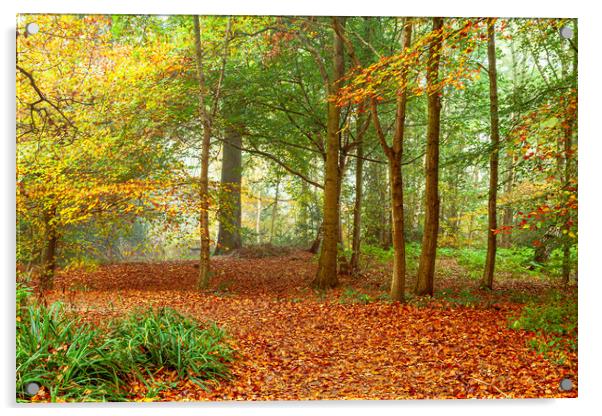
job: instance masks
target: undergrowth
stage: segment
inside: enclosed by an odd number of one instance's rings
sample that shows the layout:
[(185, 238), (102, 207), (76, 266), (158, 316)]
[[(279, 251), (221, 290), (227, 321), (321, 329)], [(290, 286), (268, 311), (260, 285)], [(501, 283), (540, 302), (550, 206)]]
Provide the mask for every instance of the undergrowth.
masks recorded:
[(17, 285), (16, 336), (16, 395), (18, 401), (31, 401), (26, 388), (31, 383), (36, 383), (49, 401), (126, 401), (132, 396), (127, 384), (135, 376), (156, 394), (160, 381), (155, 382), (153, 375), (162, 370), (174, 370), (180, 379), (189, 379), (203, 386), (206, 380), (220, 380), (229, 376), (228, 364), (233, 358), (233, 351), (225, 341), (225, 333), (214, 324), (200, 324), (168, 308), (157, 310), (136, 311), (124, 319), (113, 322), (105, 333), (93, 328), (76, 317), (66, 314), (61, 304), (57, 303), (47, 307), (36, 302), (31, 295), (31, 290), (25, 286)]
[(539, 302), (531, 301), (523, 308), (519, 316), (509, 318), (509, 327), (516, 330), (524, 330), (533, 332), (535, 336), (528, 341), (528, 345), (538, 353), (558, 364), (565, 363), (567, 353), (577, 351), (577, 336), (578, 314), (576, 299), (557, 291), (552, 291)]

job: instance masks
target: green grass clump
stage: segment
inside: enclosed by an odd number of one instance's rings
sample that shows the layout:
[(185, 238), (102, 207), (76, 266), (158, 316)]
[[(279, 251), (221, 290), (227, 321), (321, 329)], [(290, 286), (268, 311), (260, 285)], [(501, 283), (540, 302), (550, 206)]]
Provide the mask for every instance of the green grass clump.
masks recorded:
[(514, 329), (522, 329), (536, 332), (541, 331), (545, 333), (563, 335), (571, 333), (576, 327), (577, 323), (577, 305), (573, 302), (566, 304), (544, 304), (540, 305), (534, 304), (530, 304), (524, 307), (519, 318), (513, 318), (510, 326)]
[(386, 263), (393, 260), (393, 249), (384, 249), (378, 246), (365, 244), (360, 247), (361, 249), (362, 255), (375, 260), (380, 263)]
[(229, 377), (228, 364), (233, 358), (233, 350), (224, 342), (225, 332), (214, 324), (208, 324), (201, 327), (194, 321), (169, 308), (165, 308), (157, 310), (150, 309), (143, 313), (133, 314), (127, 319), (120, 322), (116, 328), (113, 336), (117, 341), (120, 353), (120, 360), (128, 363), (134, 371), (141, 369), (151, 372), (163, 368), (176, 371), (180, 377), (189, 379), (202, 386), (206, 380), (216, 380)]
[(114, 360), (115, 341), (110, 339), (103, 339), (96, 330), (76, 319), (65, 317), (61, 304), (56, 303), (49, 307), (35, 304), (24, 305), (27, 290), (20, 288), (17, 292), (16, 365), (16, 383), (17, 401), (27, 400), (26, 387), (29, 383), (35, 383), (48, 389), (51, 401), (64, 400), (91, 401), (118, 401), (123, 399), (123, 382), (120, 363)]
[(17, 401), (30, 401), (25, 387), (30, 383), (36, 383), (47, 391), (51, 401), (127, 401), (129, 396), (128, 383), (136, 375), (155, 394), (162, 384), (153, 380), (153, 375), (162, 369), (175, 370), (180, 379), (189, 379), (204, 387), (204, 381), (229, 377), (228, 363), (232, 361), (234, 352), (225, 341), (225, 332), (214, 324), (200, 324), (168, 308), (134, 312), (126, 318), (112, 323), (105, 332), (94, 328), (77, 318), (66, 314), (60, 303), (55, 303), (49, 307), (36, 303), (30, 295), (31, 291), (23, 286), (17, 286), (16, 383)]

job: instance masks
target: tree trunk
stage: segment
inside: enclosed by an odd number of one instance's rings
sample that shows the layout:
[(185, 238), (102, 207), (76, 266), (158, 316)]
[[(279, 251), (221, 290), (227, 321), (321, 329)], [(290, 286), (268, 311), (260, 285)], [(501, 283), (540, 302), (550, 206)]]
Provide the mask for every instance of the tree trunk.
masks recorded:
[[(353, 214), (353, 226), (352, 249), (352, 253), (350, 263), (350, 268), (352, 273), (357, 273), (359, 267), (361, 228), (361, 215), (363, 191), (363, 150), (364, 148), (362, 140), (358, 144), (356, 158), (355, 193), (355, 200)], [(362, 123), (357, 120), (358, 134), (359, 135)]]
[(499, 162), (499, 127), (498, 104), (497, 79), (495, 38), (495, 19), (488, 19), (488, 66), (490, 98), (491, 136), (490, 171), (488, 211), (487, 250), (485, 266), (483, 277), (482, 285), (489, 289), (493, 289), (493, 280), (495, 267), (496, 247), (497, 211), (498, 164)]
[(276, 184), (275, 196), (274, 201), (272, 207), (271, 221), (270, 228), (270, 232), (269, 243), (272, 244), (274, 239), (276, 222), (277, 218), (278, 210), (279, 192), (280, 188), (280, 178), (278, 178), (278, 182)]
[(262, 205), (262, 201), (261, 190), (257, 199), (256, 218), (255, 230), (256, 234), (256, 238), (257, 244), (261, 244), (261, 219)]
[(201, 29), (199, 16), (194, 15), (193, 19), (195, 54), (199, 88), (198, 95), (199, 103), (198, 107), (199, 115), (203, 127), (202, 148), (201, 152), (199, 188), (200, 196), (200, 241), (201, 239), (199, 274), (197, 284), (198, 288), (203, 289), (209, 287), (210, 271), (210, 249), (209, 218), (208, 214), (210, 203), (208, 172), (210, 143), (212, 132), (212, 124), (218, 107), (229, 47), (231, 24), (231, 19), (229, 17), (225, 33), (224, 48), (221, 60), (221, 68), (218, 75), (217, 86), (211, 95), (213, 103), (207, 103), (208, 96), (203, 61), (203, 49), (201, 41)]
[[(371, 111), (376, 133), (382, 148), (388, 160), (391, 209), (390, 213), (392, 242), (394, 250), (394, 261), (391, 282), (390, 295), (392, 300), (403, 302), (405, 298), (405, 277), (406, 271), (404, 225), (403, 190), (401, 163), (403, 152), (407, 98), (407, 82), (408, 68), (407, 64), (403, 64), (399, 78), (400, 87), (397, 92), (395, 130), (391, 146), (389, 146), (382, 128), (379, 117), (376, 97), (371, 97)], [(410, 19), (406, 18), (404, 25), (402, 47), (404, 51), (409, 48), (411, 44), (412, 24)]]
[[(325, 170), (323, 226), (323, 237), (317, 273), (313, 283), (314, 287), (323, 288), (333, 287), (338, 284), (337, 269), (337, 249), (339, 220), (338, 215), (339, 211), (338, 206), (339, 199), (338, 195), (339, 183), (339, 176), (340, 110), (334, 101), (328, 101), (327, 136)], [(340, 88), (341, 79), (344, 74), (344, 48), (342, 39), (334, 32), (334, 79), (331, 83), (329, 94), (333, 96), (337, 94)], [(341, 24), (345, 18), (333, 17), (333, 24)]]
[(390, 161), (390, 170), (392, 194), (391, 200), (392, 208), (392, 235), (394, 254), (393, 270), (391, 283), (390, 294), (392, 300), (403, 302), (405, 297), (405, 285), (406, 265), (405, 250), (403, 198), (403, 186), (401, 166), (401, 158)]
[(203, 128), (202, 147), (200, 161), (200, 172), (199, 187), (200, 209), (199, 228), (200, 226), (200, 257), (199, 274), (197, 284), (198, 288), (203, 289), (208, 287), (210, 275), (210, 245), (208, 211), (209, 207), (208, 179), (209, 150), (211, 134), (211, 125), (210, 118), (205, 107), (205, 82), (203, 66), (203, 53), (201, 41), (201, 29), (198, 15), (193, 17), (194, 29), (194, 35), (197, 71), (199, 86), (199, 113)]
[(423, 238), (415, 291), (417, 295), (433, 295), (434, 289), (434, 277), (439, 220), (439, 209), (440, 203), (438, 191), (440, 121), (441, 104), (440, 90), (437, 86), (439, 75), (440, 52), (442, 45), (442, 31), (443, 19), (435, 17), (433, 21), (433, 32), (438, 33), (432, 40), (429, 47), (429, 59), (427, 67), (428, 117), (427, 133), (426, 162), (425, 171), (426, 175), (425, 188), (425, 218)]
[(225, 140), (223, 146), (223, 154), (221, 176), (221, 192), (219, 218), (219, 227), (217, 244), (215, 250), (216, 255), (229, 252), (242, 246), (240, 231), (241, 225), (241, 193), (242, 163), (242, 156), (241, 152), (242, 140), (241, 129), (231, 126), (227, 126), (225, 132)]
[(42, 270), (39, 281), (39, 287), (41, 291), (52, 290), (54, 283), (54, 277), (56, 269), (56, 257), (58, 242), (58, 235), (56, 230), (56, 226), (52, 224), (52, 220), (55, 216), (55, 211), (53, 208), (46, 217), (46, 237), (45, 235), (46, 243), (42, 266)]
[(200, 200), (201, 204), (200, 209), (200, 231), (201, 239), (200, 262), (198, 282), (198, 287), (204, 289), (209, 286), (210, 274), (210, 241), (208, 213), (209, 209), (208, 175), (209, 153), (211, 130), (209, 123), (204, 123), (201, 159), (200, 176)]

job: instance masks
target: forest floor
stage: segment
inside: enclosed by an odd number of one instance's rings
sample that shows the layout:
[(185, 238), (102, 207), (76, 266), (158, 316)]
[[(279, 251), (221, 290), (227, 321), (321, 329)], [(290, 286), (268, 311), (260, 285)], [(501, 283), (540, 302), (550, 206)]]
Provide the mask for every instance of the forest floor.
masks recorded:
[[(528, 301), (546, 296), (553, 287), (547, 280), (532, 278), (499, 280), (494, 291), (481, 291), (476, 280), (465, 278), (462, 269), (450, 258), (439, 259), (435, 298), (412, 298), (404, 306), (386, 299), (388, 280), (387, 265), (375, 266), (359, 277), (342, 276), (339, 288), (318, 292), (309, 287), (317, 266), (311, 254), (299, 251), (279, 257), (257, 258), (213, 257), (212, 288), (205, 292), (194, 291), (198, 271), (194, 261), (105, 265), (92, 272), (62, 272), (57, 277), (56, 290), (45, 295), (48, 301), (63, 301), (68, 310), (101, 327), (111, 320), (138, 308), (167, 306), (202, 321), (212, 320), (225, 329), (239, 357), (231, 364), (232, 378), (215, 385), (207, 391), (188, 381), (179, 381), (175, 387), (160, 391), (153, 400), (301, 400), (327, 399), (504, 398), (577, 397), (577, 351), (562, 352), (562, 358), (533, 348), (536, 332), (510, 328), (509, 322), (518, 317)], [(559, 383), (566, 376), (576, 387), (566, 392), (559, 389)], [(144, 386), (132, 386), (141, 400), (147, 395)], [(173, 379), (176, 375), (167, 373), (158, 376)], [(571, 288), (568, 295), (576, 297), (576, 289)], [(411, 278), (407, 288), (414, 287)]]

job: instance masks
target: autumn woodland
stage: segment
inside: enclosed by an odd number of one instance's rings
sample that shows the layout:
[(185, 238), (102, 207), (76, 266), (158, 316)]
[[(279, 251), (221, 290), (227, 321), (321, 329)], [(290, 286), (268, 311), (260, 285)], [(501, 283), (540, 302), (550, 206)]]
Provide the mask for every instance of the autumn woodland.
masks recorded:
[(488, 399), (578, 397), (577, 353), (577, 100), (578, 28), (576, 19), (391, 17), (67, 15), (17, 15), (16, 52), (16, 300), (16, 401), (23, 402), (146, 401)]

